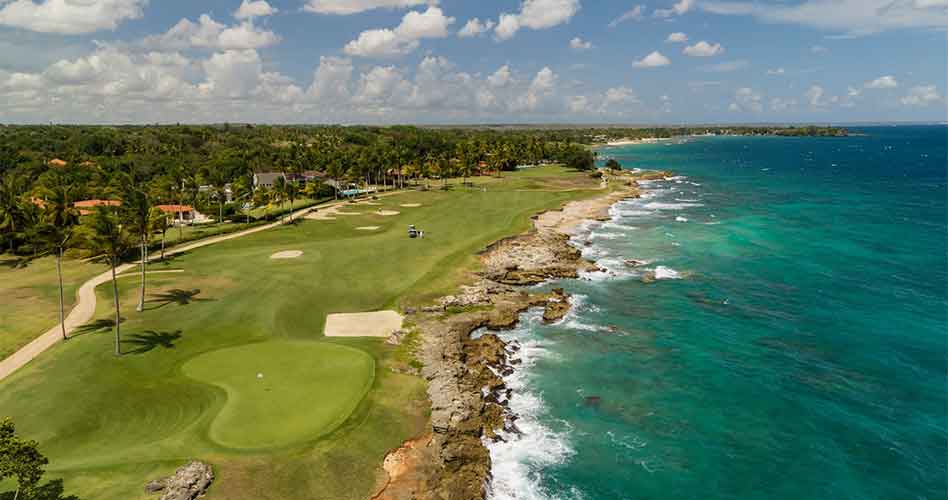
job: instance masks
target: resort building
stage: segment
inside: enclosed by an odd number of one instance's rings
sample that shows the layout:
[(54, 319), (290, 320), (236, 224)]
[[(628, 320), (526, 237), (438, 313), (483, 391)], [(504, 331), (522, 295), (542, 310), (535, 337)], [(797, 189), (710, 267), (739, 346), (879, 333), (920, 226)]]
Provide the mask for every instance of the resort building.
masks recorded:
[(93, 199), (89, 200), (78, 201), (74, 203), (74, 207), (78, 208), (81, 215), (91, 215), (97, 206), (121, 206), (121, 200), (109, 200)]
[(159, 205), (155, 207), (167, 215), (169, 225), (190, 224), (194, 222), (200, 218), (200, 214), (190, 205), (176, 205), (171, 204), (167, 205)]
[(253, 177), (253, 185), (255, 190), (259, 188), (271, 189), (275, 183), (277, 178), (282, 178), (286, 179), (286, 175), (281, 172), (265, 172), (263, 173), (255, 173)]

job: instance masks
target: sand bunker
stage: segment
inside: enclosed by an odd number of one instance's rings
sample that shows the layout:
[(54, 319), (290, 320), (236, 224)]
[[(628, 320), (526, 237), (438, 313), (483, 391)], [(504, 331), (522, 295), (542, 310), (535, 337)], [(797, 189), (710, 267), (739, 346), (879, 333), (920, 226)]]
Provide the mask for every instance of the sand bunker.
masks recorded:
[(364, 226), (362, 227), (357, 227), (356, 230), (363, 231), (376, 231), (380, 229), (380, 226)]
[(373, 337), (388, 338), (392, 333), (402, 329), (403, 317), (394, 311), (381, 311), (377, 312), (342, 314), (331, 314), (327, 316), (324, 334), (328, 337)]
[(287, 259), (292, 259), (300, 257), (304, 254), (302, 251), (295, 250), (293, 251), (283, 251), (275, 253), (269, 257), (274, 260)]
[(400, 214), (401, 213), (397, 211), (385, 210), (380, 210), (374, 213), (378, 214), (376, 215), (387, 216), (395, 216)]
[(402, 207), (409, 208), (417, 208), (422, 206), (422, 204), (418, 203), (410, 203), (408, 204), (403, 204), (399, 205)]
[(362, 215), (362, 212), (348, 212), (341, 210), (341, 207), (337, 206), (327, 208), (313, 212), (311, 212), (304, 217), (308, 220), (336, 220), (338, 216), (345, 216)]

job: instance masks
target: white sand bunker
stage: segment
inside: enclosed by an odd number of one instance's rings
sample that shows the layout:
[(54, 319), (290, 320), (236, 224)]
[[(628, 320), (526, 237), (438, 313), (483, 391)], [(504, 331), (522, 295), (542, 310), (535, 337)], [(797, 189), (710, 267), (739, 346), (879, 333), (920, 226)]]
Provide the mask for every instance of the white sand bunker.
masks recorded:
[(331, 314), (327, 316), (324, 334), (328, 337), (375, 337), (386, 338), (402, 328), (403, 317), (394, 311), (381, 311), (377, 312), (344, 314)]
[(402, 207), (409, 208), (417, 208), (422, 206), (422, 204), (418, 203), (409, 203), (407, 204), (403, 204), (399, 205)]
[(397, 211), (387, 210), (377, 210), (379, 211), (375, 212), (377, 215), (384, 216), (395, 216), (400, 214), (401, 213)]
[(363, 231), (376, 231), (380, 229), (380, 226), (364, 226), (362, 227), (357, 227), (356, 230)]
[(316, 211), (311, 212), (304, 217), (308, 220), (336, 220), (338, 216), (342, 216), (361, 215), (361, 212), (348, 212), (344, 211), (338, 206), (335, 206)]
[(274, 260), (291, 259), (298, 258), (304, 255), (302, 251), (295, 250), (293, 251), (283, 251), (275, 253), (269, 257)]

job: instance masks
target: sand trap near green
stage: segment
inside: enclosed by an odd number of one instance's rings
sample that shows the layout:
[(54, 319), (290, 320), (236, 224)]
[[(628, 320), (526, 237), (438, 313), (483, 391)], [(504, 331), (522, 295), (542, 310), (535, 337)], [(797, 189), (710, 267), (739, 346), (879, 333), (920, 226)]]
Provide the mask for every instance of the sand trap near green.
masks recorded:
[(226, 402), (210, 426), (209, 437), (225, 447), (244, 449), (260, 449), (284, 446), (316, 438), (337, 428), (354, 411), (374, 382), (375, 361), (368, 353), (336, 344), (311, 342), (269, 341), (213, 351), (193, 358), (182, 366), (184, 374), (199, 381), (222, 388), (228, 393)]

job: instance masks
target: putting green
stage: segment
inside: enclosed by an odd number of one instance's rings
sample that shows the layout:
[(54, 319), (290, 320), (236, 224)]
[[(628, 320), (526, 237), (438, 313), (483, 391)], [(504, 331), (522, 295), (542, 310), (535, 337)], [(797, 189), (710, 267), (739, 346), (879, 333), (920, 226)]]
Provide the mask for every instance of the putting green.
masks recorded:
[(375, 360), (365, 352), (336, 344), (311, 342), (268, 341), (212, 351), (193, 358), (182, 366), (184, 374), (199, 381), (220, 387), (226, 391), (228, 399), (210, 426), (210, 438), (227, 447), (245, 449), (259, 449), (283, 446), (315, 438), (336, 429), (355, 409), (372, 385), (374, 378)]

